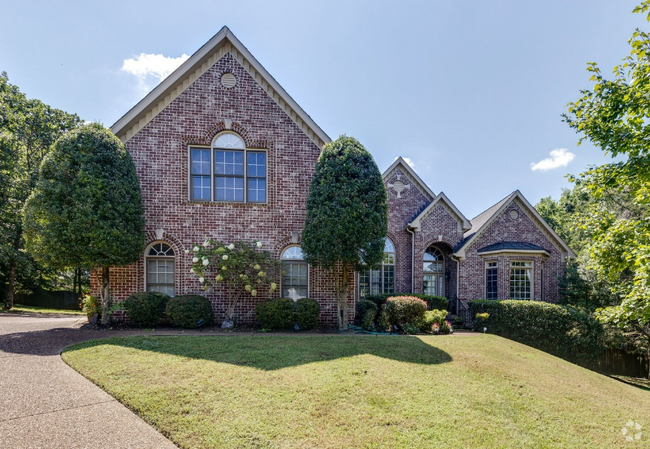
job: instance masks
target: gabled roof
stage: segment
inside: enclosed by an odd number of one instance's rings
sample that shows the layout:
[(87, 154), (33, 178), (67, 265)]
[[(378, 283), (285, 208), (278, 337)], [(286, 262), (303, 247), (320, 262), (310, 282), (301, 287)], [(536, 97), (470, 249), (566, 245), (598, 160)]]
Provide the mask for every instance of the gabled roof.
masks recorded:
[(433, 201), (436, 196), (434, 192), (430, 189), (404, 159), (400, 155), (382, 175), (384, 181), (386, 181), (394, 169), (398, 167), (398, 166), (402, 168), (411, 179), (417, 186), (422, 193), (427, 196), (429, 201)]
[(331, 140), (327, 135), (291, 97), (253, 56), (225, 25), (220, 31), (122, 117), (112, 126), (112, 130), (124, 143), (148, 123), (211, 67), (224, 56), (229, 53), (238, 61), (268, 94), (306, 134), (320, 149)]
[(564, 252), (563, 256), (573, 258), (577, 257), (571, 249), (563, 240), (538, 213), (535, 209), (526, 199), (518, 189), (494, 205), (471, 220), (471, 229), (464, 234), (464, 238), (454, 249), (454, 255), (464, 259), (466, 250), (476, 238), (481, 235), (484, 230), (488, 228), (495, 219), (517, 198), (523, 205), (541, 224), (544, 230), (556, 241), (558, 248)]
[(536, 253), (540, 253), (550, 255), (548, 251), (541, 247), (527, 242), (500, 242), (478, 249), (476, 253), (484, 254), (504, 252), (515, 252)]
[(419, 229), (422, 221), (438, 203), (443, 203), (447, 205), (459, 219), (461, 222), (463, 231), (470, 229), (471, 225), (469, 221), (457, 208), (448, 198), (442, 191), (435, 199), (414, 218), (412, 222), (408, 224), (409, 227), (415, 229)]

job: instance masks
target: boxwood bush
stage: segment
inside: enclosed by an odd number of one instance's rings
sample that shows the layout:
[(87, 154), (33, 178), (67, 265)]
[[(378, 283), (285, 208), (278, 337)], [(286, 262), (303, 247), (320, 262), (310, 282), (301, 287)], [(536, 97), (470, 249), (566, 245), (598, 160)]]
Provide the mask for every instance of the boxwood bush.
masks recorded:
[(389, 326), (397, 326), (399, 331), (405, 330), (405, 325), (409, 330), (414, 326), (419, 328), (420, 324), (424, 318), (427, 308), (427, 304), (424, 300), (411, 296), (389, 297), (383, 307), (387, 314)]
[(154, 327), (161, 319), (165, 311), (167, 303), (170, 298), (168, 295), (157, 292), (140, 292), (130, 296), (124, 301), (123, 306), (126, 311), (127, 315), (133, 324), (140, 327)]
[(485, 321), (474, 320), (475, 330), (481, 331), (485, 326), (488, 331), (539, 349), (578, 364), (590, 367), (604, 350), (604, 333), (602, 325), (594, 318), (588, 314), (572, 307), (537, 301), (503, 300), (477, 300), (468, 302), (472, 318), (478, 313), (489, 313), (488, 317)]
[(294, 323), (294, 300), (286, 298), (276, 298), (263, 301), (259, 303), (255, 306), (255, 318), (263, 329), (274, 330), (287, 329), (292, 327)]
[(420, 331), (426, 333), (433, 333), (433, 326), (437, 325), (439, 329), (443, 328), (447, 314), (447, 310), (434, 310), (430, 311), (426, 311), (422, 320), (420, 323)]
[(196, 328), (202, 325), (209, 325), (212, 321), (212, 303), (206, 298), (199, 295), (179, 295), (168, 300), (166, 308), (166, 313), (172, 324), (178, 326), (186, 328)]
[(317, 327), (320, 313), (320, 306), (317, 300), (306, 298), (301, 298), (296, 301), (295, 314), (295, 320), (301, 330), (308, 330)]

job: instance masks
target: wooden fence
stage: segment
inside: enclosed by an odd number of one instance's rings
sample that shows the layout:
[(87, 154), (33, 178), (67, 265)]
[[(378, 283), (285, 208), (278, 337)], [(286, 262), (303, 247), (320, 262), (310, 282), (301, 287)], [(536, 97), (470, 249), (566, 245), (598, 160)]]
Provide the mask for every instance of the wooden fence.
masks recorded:
[(631, 354), (619, 349), (608, 349), (600, 358), (597, 366), (597, 370), (605, 374), (616, 375), (620, 375), (634, 377), (648, 378), (650, 367), (649, 359), (645, 356), (636, 354)]

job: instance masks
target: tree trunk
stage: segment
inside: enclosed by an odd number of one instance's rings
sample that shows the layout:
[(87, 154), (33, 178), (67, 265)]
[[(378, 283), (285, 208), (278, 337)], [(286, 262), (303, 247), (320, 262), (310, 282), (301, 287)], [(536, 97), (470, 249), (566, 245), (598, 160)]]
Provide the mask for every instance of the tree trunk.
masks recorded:
[(334, 268), (335, 285), (336, 289), (338, 310), (337, 317), (338, 326), (339, 330), (346, 330), (348, 327), (348, 309), (347, 305), (348, 273), (348, 267), (346, 263), (341, 263), (342, 275), (339, 274), (338, 270), (339, 266)]
[(78, 290), (77, 297), (80, 301), (81, 299), (83, 294), (82, 287), (82, 269), (78, 268), (76, 272), (77, 276), (77, 286)]
[(110, 322), (110, 311), (111, 303), (109, 281), (110, 283), (109, 274), (109, 267), (105, 265), (102, 269), (102, 287), (101, 291), (102, 303), (102, 318), (101, 323), (104, 325), (108, 325)]
[(13, 308), (14, 302), (15, 277), (16, 273), (16, 263), (14, 259), (10, 263), (8, 288), (6, 292), (4, 308), (8, 310)]

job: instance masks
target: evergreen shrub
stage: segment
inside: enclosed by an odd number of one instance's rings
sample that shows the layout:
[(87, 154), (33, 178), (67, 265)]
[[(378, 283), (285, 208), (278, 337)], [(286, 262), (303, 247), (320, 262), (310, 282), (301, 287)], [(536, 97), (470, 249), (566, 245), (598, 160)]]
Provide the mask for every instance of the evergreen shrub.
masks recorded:
[(168, 300), (166, 307), (166, 313), (172, 324), (178, 326), (186, 328), (197, 328), (203, 325), (209, 325), (212, 321), (212, 303), (206, 298), (199, 295), (179, 295)]
[(130, 296), (124, 301), (123, 306), (126, 311), (129, 318), (134, 325), (141, 327), (154, 327), (161, 319), (165, 311), (167, 303), (170, 298), (168, 295), (157, 292), (140, 292)]

